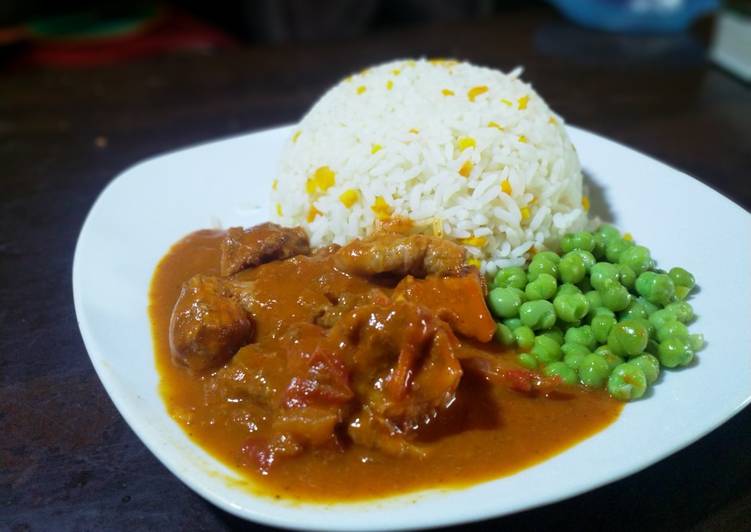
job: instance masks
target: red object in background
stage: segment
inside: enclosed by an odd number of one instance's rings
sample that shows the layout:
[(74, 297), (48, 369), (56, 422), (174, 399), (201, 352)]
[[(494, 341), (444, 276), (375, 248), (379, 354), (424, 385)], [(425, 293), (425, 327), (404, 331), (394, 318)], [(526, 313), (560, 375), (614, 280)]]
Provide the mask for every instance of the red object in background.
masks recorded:
[(122, 62), (141, 57), (158, 55), (163, 53), (184, 50), (208, 50), (236, 45), (236, 41), (224, 32), (183, 13), (172, 10), (166, 10), (144, 24), (131, 34), (73, 39), (32, 39), (17, 61), (24, 65), (47, 66), (62, 68), (81, 68)]

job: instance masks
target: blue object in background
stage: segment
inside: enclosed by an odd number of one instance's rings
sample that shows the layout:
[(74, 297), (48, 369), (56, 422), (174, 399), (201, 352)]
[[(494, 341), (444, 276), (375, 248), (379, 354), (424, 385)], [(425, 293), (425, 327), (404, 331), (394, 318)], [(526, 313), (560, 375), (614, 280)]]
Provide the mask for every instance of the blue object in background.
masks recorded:
[(684, 30), (697, 18), (719, 8), (719, 0), (550, 0), (565, 16), (582, 25), (603, 30), (622, 32), (672, 32)]

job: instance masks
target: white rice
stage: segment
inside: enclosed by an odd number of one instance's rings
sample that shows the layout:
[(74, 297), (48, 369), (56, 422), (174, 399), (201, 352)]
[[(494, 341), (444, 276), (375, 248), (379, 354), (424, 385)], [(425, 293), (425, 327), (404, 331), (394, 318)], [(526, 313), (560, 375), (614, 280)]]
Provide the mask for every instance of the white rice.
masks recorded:
[[(566, 133), (561, 118), (553, 113), (532, 87), (519, 79), (521, 68), (505, 74), (500, 71), (452, 61), (405, 60), (383, 64), (347, 78), (328, 91), (305, 116), (285, 148), (272, 196), (276, 220), (287, 225), (306, 226), (314, 246), (345, 242), (371, 233), (382, 218), (405, 217), (413, 221), (415, 231), (463, 241), (471, 256), (488, 274), (503, 266), (522, 264), (531, 251), (553, 247), (565, 232), (581, 229), (586, 223), (587, 200), (582, 195), (582, 174), (577, 154)], [(347, 191), (354, 202), (350, 205), (340, 197)]]

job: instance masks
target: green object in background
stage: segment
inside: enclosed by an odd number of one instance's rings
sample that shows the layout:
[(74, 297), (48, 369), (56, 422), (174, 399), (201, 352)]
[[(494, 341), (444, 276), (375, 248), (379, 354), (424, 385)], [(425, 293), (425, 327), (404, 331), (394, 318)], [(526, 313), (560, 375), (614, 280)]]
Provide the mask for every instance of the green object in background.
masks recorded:
[(33, 38), (55, 40), (80, 40), (89, 39), (93, 40), (134, 34), (142, 30), (159, 17), (161, 10), (153, 5), (140, 5), (109, 14), (104, 11), (88, 11), (75, 14), (36, 20), (27, 24), (28, 34)]

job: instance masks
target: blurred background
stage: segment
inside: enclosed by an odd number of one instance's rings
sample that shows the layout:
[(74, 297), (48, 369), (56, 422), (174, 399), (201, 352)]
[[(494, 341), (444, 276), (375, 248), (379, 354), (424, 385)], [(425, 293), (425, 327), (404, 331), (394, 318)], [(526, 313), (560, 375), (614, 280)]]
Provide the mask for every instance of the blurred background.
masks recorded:
[[(482, 20), (497, 16), (512, 17), (524, 11), (551, 7), (578, 26), (592, 28), (615, 35), (652, 35), (649, 41), (617, 39), (611, 42), (626, 62), (677, 60), (679, 55), (709, 52), (714, 61), (746, 81), (751, 74), (751, 0), (733, 0), (723, 3), (718, 0), (551, 0), (547, 2), (527, 0), (249, 0), (230, 2), (208, 2), (196, 0), (175, 0), (171, 2), (74, 0), (63, 2), (52, 0), (6, 0), (0, 4), (0, 59), (12, 67), (81, 68), (124, 62), (161, 54), (190, 51), (194, 52), (253, 45), (276, 46), (305, 43), (335, 42), (401, 28), (434, 25), (454, 21)], [(564, 33), (553, 29), (539, 36), (539, 48), (553, 55), (603, 54), (570, 26)]]

